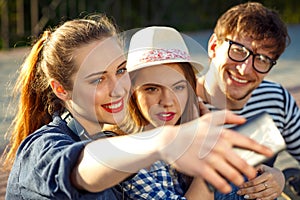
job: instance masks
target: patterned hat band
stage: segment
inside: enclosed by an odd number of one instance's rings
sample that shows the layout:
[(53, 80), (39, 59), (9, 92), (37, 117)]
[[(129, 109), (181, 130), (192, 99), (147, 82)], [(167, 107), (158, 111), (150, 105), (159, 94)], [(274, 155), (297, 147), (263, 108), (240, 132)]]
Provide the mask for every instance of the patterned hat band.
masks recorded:
[(176, 60), (180, 59), (181, 60), (186, 60), (188, 63), (190, 60), (190, 56), (187, 52), (177, 49), (154, 49), (146, 52), (141, 56), (140, 61), (141, 63), (145, 63), (158, 61), (171, 60)]

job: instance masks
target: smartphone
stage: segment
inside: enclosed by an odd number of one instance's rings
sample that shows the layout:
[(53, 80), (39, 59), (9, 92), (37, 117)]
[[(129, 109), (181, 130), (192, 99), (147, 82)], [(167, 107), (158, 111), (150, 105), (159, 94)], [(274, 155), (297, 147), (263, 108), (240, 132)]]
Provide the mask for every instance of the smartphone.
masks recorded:
[[(285, 142), (282, 136), (274, 122), (271, 116), (267, 112), (262, 112), (248, 119), (244, 124), (233, 127), (232, 129), (240, 133), (249, 137), (259, 143), (264, 145), (268, 147), (273, 151), (275, 155), (286, 148)], [(263, 155), (256, 153), (256, 152), (235, 147), (234, 150), (240, 157), (247, 161), (249, 165), (255, 166), (264, 162), (271, 158), (269, 158)]]

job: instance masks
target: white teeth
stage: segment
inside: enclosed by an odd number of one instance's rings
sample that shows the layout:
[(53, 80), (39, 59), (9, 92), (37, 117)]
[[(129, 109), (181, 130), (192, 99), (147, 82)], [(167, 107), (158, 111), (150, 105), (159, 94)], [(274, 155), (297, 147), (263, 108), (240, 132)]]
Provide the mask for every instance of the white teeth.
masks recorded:
[(159, 114), (163, 117), (167, 117), (171, 116), (171, 114)]
[(249, 81), (245, 80), (239, 79), (232, 75), (231, 74), (231, 78), (236, 81), (240, 83), (246, 83)]
[(110, 109), (116, 109), (120, 107), (121, 107), (122, 103), (123, 102), (118, 102), (120, 103), (110, 105), (108, 106), (104, 106)]

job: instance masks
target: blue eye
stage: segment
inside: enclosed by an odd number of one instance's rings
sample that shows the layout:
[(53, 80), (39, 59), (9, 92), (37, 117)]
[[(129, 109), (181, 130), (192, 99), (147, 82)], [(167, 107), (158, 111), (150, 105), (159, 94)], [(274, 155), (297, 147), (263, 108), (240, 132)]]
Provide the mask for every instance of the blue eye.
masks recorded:
[(100, 77), (91, 81), (91, 84), (96, 84), (96, 85), (101, 83), (102, 82), (104, 78), (102, 77)]
[(175, 90), (181, 91), (185, 89), (186, 87), (186, 85), (177, 85), (179, 86), (175, 86), (174, 89)]
[(123, 68), (121, 68), (117, 70), (117, 74), (123, 74), (127, 72), (127, 68), (125, 67)]

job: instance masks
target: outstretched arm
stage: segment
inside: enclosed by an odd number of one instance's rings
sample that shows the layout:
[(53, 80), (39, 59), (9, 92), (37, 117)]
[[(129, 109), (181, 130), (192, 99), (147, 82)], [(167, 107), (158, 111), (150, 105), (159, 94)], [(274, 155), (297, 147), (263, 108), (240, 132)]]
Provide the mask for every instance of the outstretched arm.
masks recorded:
[(83, 151), (77, 165), (73, 171), (72, 182), (79, 188), (94, 192), (101, 191), (114, 185), (120, 182), (133, 173), (137, 172), (138, 170), (149, 166), (157, 160), (163, 160), (175, 166), (177, 170), (192, 176), (201, 176), (219, 190), (225, 194), (231, 190), (230, 186), (225, 179), (227, 179), (237, 185), (241, 185), (244, 181), (242, 174), (245, 174), (250, 180), (256, 176), (256, 171), (254, 167), (250, 166), (234, 152), (233, 147), (235, 146), (252, 150), (270, 157), (272, 154), (271, 150), (257, 143), (253, 140), (234, 131), (222, 127), (223, 124), (228, 123), (240, 124), (245, 122), (244, 118), (235, 115), (229, 111), (220, 111), (218, 112), (210, 113), (190, 122), (177, 126), (166, 126), (162, 127), (138, 134), (104, 139), (99, 140), (89, 143)]
[(192, 182), (188, 190), (185, 195), (185, 197), (189, 200), (199, 199), (212, 200), (214, 199), (214, 192), (210, 191), (205, 182), (203, 178), (201, 177), (195, 177)]

